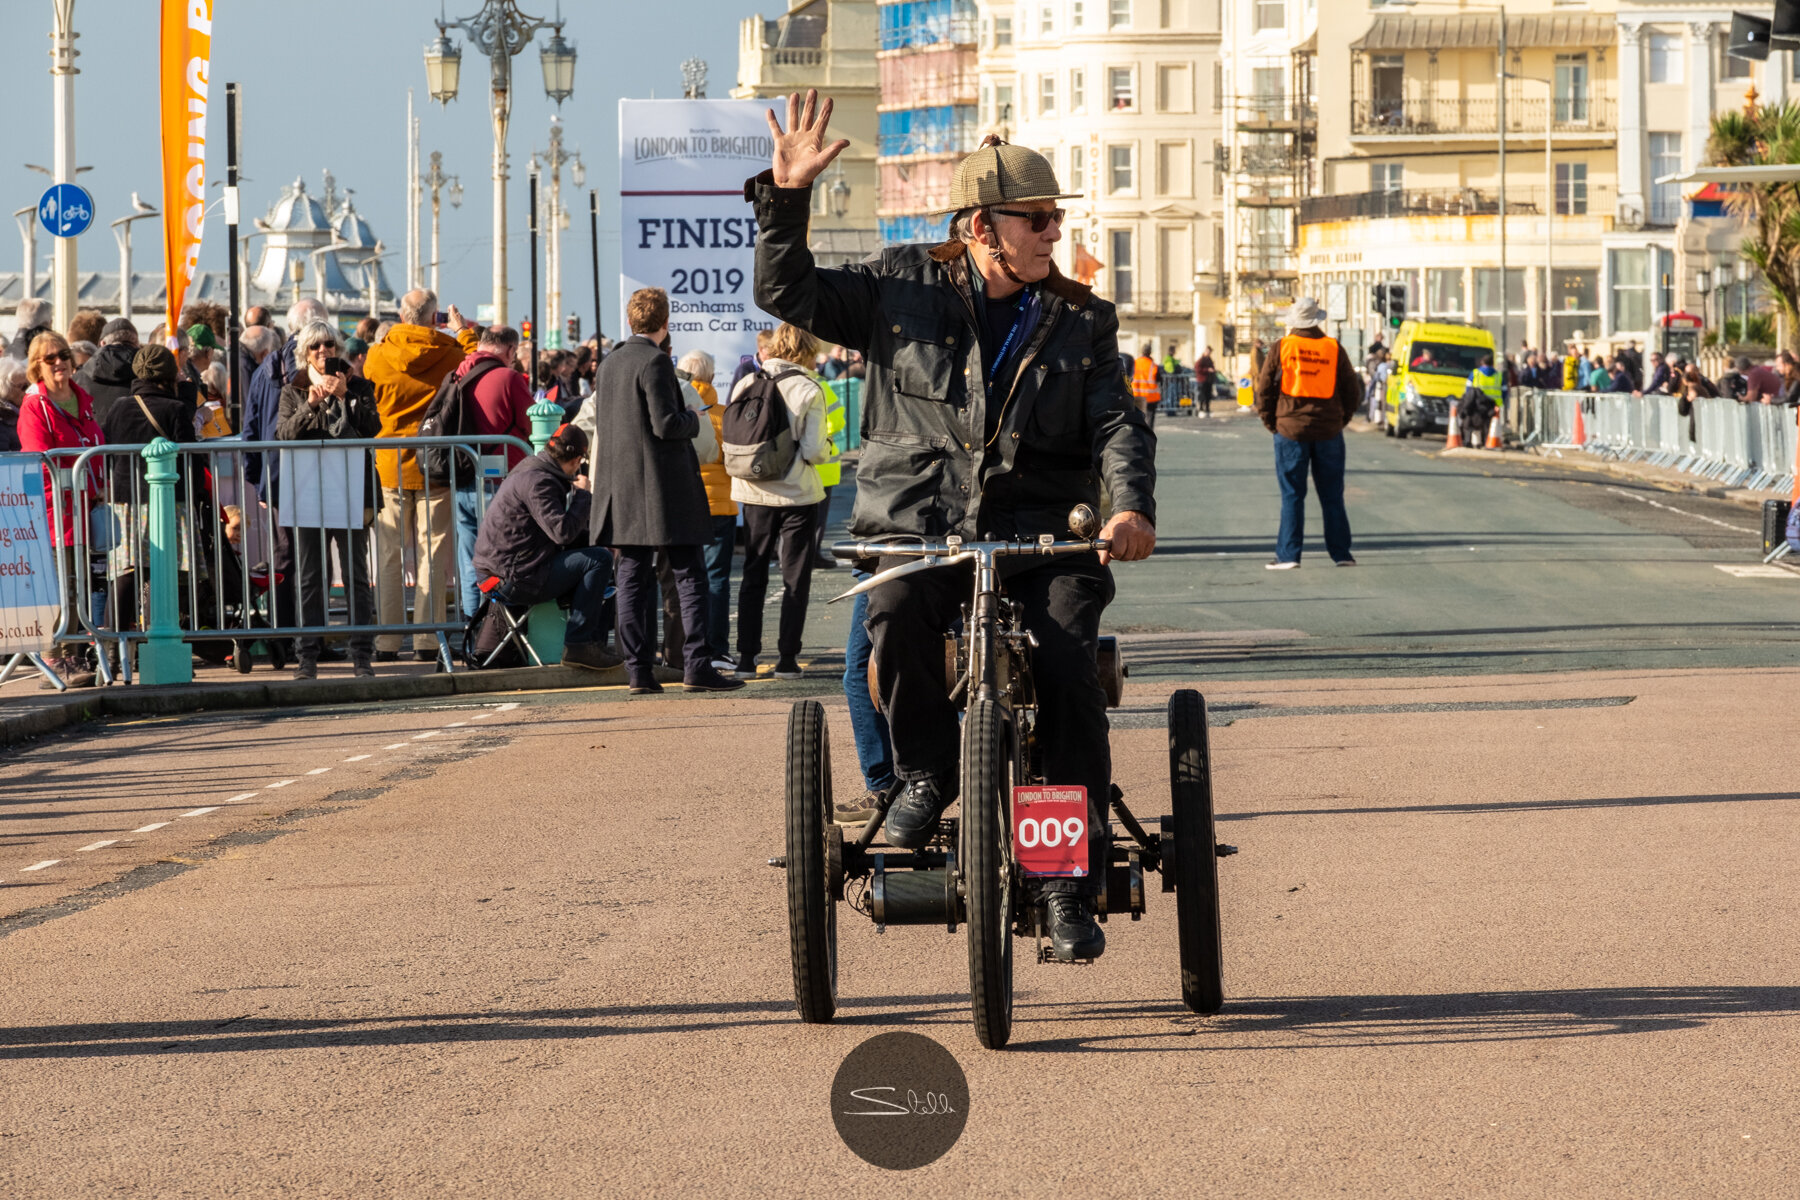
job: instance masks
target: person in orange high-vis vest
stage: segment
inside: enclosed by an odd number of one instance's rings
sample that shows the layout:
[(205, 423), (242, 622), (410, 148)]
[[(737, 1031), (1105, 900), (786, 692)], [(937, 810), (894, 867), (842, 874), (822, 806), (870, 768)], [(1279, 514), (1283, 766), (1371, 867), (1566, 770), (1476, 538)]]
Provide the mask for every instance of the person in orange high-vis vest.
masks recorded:
[(1327, 550), (1337, 566), (1353, 566), (1350, 527), (1344, 503), (1345, 444), (1342, 431), (1361, 403), (1362, 390), (1359, 378), (1339, 343), (1322, 332), (1324, 314), (1315, 300), (1297, 299), (1288, 317), (1288, 332), (1264, 361), (1254, 389), (1254, 408), (1274, 438), (1282, 511), (1275, 559), (1267, 565), (1273, 571), (1300, 566), (1308, 470), (1318, 490)]
[(1147, 343), (1142, 346), (1142, 353), (1135, 361), (1131, 384), (1131, 389), (1134, 399), (1146, 414), (1149, 423), (1153, 426), (1158, 405), (1161, 397), (1158, 366), (1151, 354), (1152, 346)]

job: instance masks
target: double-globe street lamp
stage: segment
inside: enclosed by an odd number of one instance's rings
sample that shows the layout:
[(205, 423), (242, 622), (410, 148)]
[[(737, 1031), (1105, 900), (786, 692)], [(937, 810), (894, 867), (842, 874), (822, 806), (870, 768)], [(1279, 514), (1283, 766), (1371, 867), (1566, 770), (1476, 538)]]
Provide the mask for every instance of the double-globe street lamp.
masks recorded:
[(562, 307), (561, 234), (569, 221), (561, 199), (562, 168), (568, 165), (572, 182), (578, 190), (585, 186), (585, 168), (578, 153), (571, 154), (563, 148), (561, 119), (552, 115), (548, 152), (534, 153), (531, 160), (532, 172), (541, 176), (547, 168), (549, 175), (549, 187), (542, 197), (545, 206), (544, 225), (548, 234), (546, 261), (546, 331), (538, 337), (542, 344), (549, 345), (561, 337), (563, 326)]
[(572, 94), (576, 55), (574, 47), (562, 38), (563, 20), (543, 20), (520, 13), (516, 0), (486, 0), (478, 14), (451, 22), (441, 17), (435, 21), (440, 35), (428, 45), (424, 55), (431, 97), (446, 106), (459, 93), (461, 48), (448, 37), (450, 29), (461, 29), (477, 50), (489, 58), (491, 67), (491, 113), (494, 135), (494, 257), (493, 306), (495, 324), (507, 324), (506, 140), (512, 94), (512, 58), (524, 50), (540, 30), (551, 29), (552, 37), (541, 47), (540, 55), (546, 94), (559, 105)]
[(452, 206), (460, 208), (463, 192), (459, 177), (445, 174), (442, 168), (442, 153), (434, 150), (430, 156), (430, 169), (418, 182), (430, 192), (432, 213), (429, 286), (434, 293), (439, 293), (440, 239), (441, 198), (446, 193)]

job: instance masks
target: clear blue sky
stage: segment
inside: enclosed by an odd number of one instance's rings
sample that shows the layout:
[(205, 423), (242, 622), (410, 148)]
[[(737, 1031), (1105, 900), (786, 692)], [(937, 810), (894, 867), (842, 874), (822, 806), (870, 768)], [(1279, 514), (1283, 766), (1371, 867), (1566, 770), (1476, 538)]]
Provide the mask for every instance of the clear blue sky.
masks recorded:
[[(485, 107), (489, 64), (465, 40), (461, 96), (446, 109), (428, 101), (422, 54), (440, 7), (437, 0), (215, 0), (208, 178), (224, 178), (224, 83), (236, 80), (243, 88), (244, 223), (264, 214), (283, 186), (301, 175), (316, 195), (321, 171), (329, 167), (395, 256), (387, 260), (390, 281), (405, 274), (405, 104), (411, 86), (421, 121), (421, 162), (436, 148), (466, 189), (461, 210), (444, 207), (442, 266), (444, 299), (470, 310), (491, 296), (492, 138)], [(697, 55), (710, 65), (709, 96), (724, 97), (735, 82), (738, 22), (760, 10), (771, 18), (784, 10), (777, 0), (662, 0), (649, 4), (562, 0), (567, 36), (578, 48), (575, 93), (562, 107), (566, 147), (580, 150), (601, 198), (602, 299), (609, 334), (617, 326), (617, 99), (680, 96), (680, 61)], [(156, 61), (159, 5), (150, 0), (75, 0), (80, 75), (76, 79), (77, 157), (95, 169), (79, 178), (96, 198), (96, 224), (79, 242), (83, 270), (117, 271), (118, 249), (105, 223), (128, 214), (133, 190), (160, 207)], [(6, 80), (5, 150), (0, 153), (0, 197), (5, 214), (34, 203), (50, 181), (22, 164), (52, 164), (51, 0), (3, 0), (5, 34), (0, 35), (0, 79)], [(528, 304), (525, 214), (529, 152), (547, 146), (548, 118), (557, 108), (545, 95), (535, 46), (515, 59), (509, 204), (513, 320)], [(564, 240), (564, 304), (592, 331), (592, 282), (585, 202)], [(137, 270), (161, 270), (161, 226), (148, 220), (137, 225), (133, 261)], [(208, 217), (202, 269), (224, 270), (224, 226), (216, 208)], [(19, 270), (21, 242), (10, 220), (0, 244), (0, 270)], [(550, 17), (557, 0), (520, 0), (526, 14)], [(482, 0), (452, 0), (451, 19), (477, 12)], [(422, 210), (422, 255), (428, 257), (428, 205)], [(40, 237), (40, 271), (51, 239)], [(575, 206), (565, 177), (565, 203)]]

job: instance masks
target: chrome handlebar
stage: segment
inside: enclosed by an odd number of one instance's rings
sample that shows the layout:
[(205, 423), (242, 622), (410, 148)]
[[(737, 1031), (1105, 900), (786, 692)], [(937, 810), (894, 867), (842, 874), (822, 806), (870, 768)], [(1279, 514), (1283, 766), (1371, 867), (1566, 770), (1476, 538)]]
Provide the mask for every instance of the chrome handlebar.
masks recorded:
[(901, 564), (880, 572), (827, 602), (833, 603), (856, 596), (894, 579), (929, 569), (969, 562), (990, 567), (996, 558), (1019, 556), (1044, 556), (1108, 551), (1110, 546), (1108, 539), (1056, 542), (1052, 535), (1044, 534), (1033, 540), (966, 542), (959, 538), (948, 538), (941, 542), (859, 542), (833, 544), (830, 554), (841, 560), (869, 559), (883, 557), (914, 557), (917, 561)]

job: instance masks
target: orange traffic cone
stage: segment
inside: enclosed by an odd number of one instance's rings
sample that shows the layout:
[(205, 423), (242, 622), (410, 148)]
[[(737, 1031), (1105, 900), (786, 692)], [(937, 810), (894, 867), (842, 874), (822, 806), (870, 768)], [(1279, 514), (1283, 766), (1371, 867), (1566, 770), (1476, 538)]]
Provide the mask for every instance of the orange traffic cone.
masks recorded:
[(1584, 446), (1587, 439), (1583, 412), (1584, 398), (1578, 394), (1571, 438), (1571, 444), (1578, 447)]
[(1458, 403), (1452, 399), (1449, 410), (1449, 429), (1445, 449), (1463, 448), (1464, 444), (1459, 432)]
[(1497, 412), (1490, 422), (1485, 449), (1496, 450), (1502, 449), (1501, 422)]

